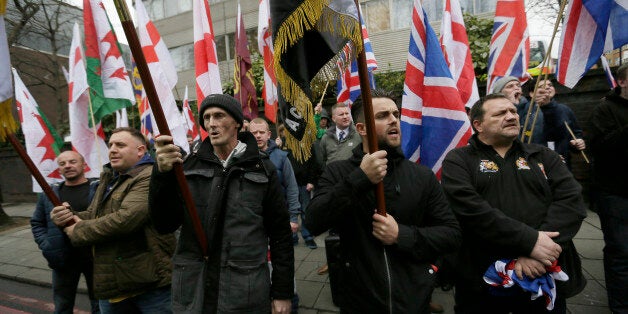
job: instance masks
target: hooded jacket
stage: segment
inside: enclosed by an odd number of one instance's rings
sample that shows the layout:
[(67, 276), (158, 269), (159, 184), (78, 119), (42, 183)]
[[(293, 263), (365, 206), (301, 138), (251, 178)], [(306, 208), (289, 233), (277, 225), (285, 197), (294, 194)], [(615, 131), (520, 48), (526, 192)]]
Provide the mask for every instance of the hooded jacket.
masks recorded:
[(361, 144), (357, 146), (349, 159), (328, 164), (319, 181), (319, 186), (307, 210), (306, 226), (313, 234), (317, 235), (335, 227), (340, 236), (340, 259), (342, 267), (339, 276), (341, 294), (339, 306), (344, 313), (429, 313), (428, 305), (433, 287), (434, 273), (431, 265), (443, 253), (456, 251), (461, 240), (461, 233), (457, 222), (447, 203), (437, 179), (429, 169), (406, 160), (399, 149), (388, 151), (388, 171), (383, 181), (387, 213), (395, 218), (399, 226), (398, 243), (393, 245), (384, 245), (372, 235), (373, 216), (376, 205), (374, 192), (375, 186), (359, 167), (364, 155)]
[(175, 239), (172, 233), (162, 235), (158, 234), (149, 218), (148, 209), (148, 187), (153, 161), (147, 153), (134, 167), (122, 174), (113, 171), (110, 164), (105, 165), (101, 174), (99, 186), (92, 202), (87, 210), (76, 214), (83, 220), (76, 224), (70, 239), (75, 246), (92, 246), (94, 262), (94, 294), (97, 299), (110, 299), (140, 294), (152, 289), (169, 285), (171, 281), (172, 264), (170, 259), (174, 251)]
[[(269, 313), (271, 299), (289, 300), (293, 297), (294, 255), (288, 212), (282, 190), (279, 185), (275, 168), (265, 153), (259, 151), (254, 136), (248, 132), (239, 132), (239, 140), (247, 146), (242, 152), (235, 153), (225, 168), (216, 155), (209, 139), (205, 139), (198, 150), (189, 155), (184, 162), (183, 168), (189, 188), (208, 242), (208, 260), (204, 260), (202, 251), (195, 235), (191, 220), (180, 193), (173, 171), (161, 173), (155, 168), (150, 185), (150, 205), (151, 217), (160, 232), (172, 232), (181, 226), (181, 232), (173, 262), (174, 266), (172, 287), (173, 312), (201, 311), (205, 313)], [(272, 284), (267, 263), (268, 245), (273, 263)]]

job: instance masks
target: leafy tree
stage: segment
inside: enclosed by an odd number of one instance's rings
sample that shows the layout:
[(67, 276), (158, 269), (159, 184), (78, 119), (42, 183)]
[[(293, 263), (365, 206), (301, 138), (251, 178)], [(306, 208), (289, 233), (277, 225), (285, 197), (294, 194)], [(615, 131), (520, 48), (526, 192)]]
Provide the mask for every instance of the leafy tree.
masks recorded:
[(482, 18), (465, 13), (464, 14), (464, 20), (467, 32), (475, 73), (478, 81), (486, 81), (487, 77), (487, 72), (490, 40), (492, 35), (493, 21), (492, 19)]

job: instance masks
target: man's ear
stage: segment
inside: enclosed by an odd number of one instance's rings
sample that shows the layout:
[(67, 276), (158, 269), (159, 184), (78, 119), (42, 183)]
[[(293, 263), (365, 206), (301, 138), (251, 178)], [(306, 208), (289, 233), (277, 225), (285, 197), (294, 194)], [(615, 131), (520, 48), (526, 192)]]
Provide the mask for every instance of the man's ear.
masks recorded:
[(366, 128), (366, 124), (362, 122), (359, 122), (355, 124), (356, 129), (359, 135), (364, 136), (366, 136), (367, 133)]
[(473, 127), (477, 130), (478, 133), (482, 131), (482, 127), (481, 126), (482, 122), (478, 120), (473, 120), (472, 123)]

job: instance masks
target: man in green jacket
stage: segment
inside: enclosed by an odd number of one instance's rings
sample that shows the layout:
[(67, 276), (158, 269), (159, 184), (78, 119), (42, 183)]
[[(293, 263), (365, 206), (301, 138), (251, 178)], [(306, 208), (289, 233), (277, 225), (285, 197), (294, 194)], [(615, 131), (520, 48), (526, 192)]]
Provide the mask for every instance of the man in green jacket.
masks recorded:
[(173, 233), (162, 235), (158, 234), (149, 218), (148, 203), (148, 190), (153, 160), (147, 152), (147, 142), (140, 132), (131, 128), (118, 128), (113, 131), (109, 143), (109, 164), (105, 165), (100, 178), (100, 185), (92, 202), (86, 211), (74, 214), (68, 204), (55, 207), (51, 213), (51, 218), (56, 225), (64, 227), (64, 231), (75, 246), (91, 246), (94, 257), (94, 292), (99, 301), (101, 313), (119, 313), (136, 312), (171, 313), (171, 296), (170, 287), (172, 267), (171, 260), (175, 246), (175, 239)]

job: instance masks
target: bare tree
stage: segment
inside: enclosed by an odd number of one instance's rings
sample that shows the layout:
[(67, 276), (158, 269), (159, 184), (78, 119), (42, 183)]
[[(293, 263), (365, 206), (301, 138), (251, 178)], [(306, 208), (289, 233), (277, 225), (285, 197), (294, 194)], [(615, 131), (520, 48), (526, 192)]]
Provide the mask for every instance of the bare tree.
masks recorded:
[[(64, 2), (56, 0), (13, 0), (7, 7), (7, 13), (6, 17), (9, 34), (8, 38), (11, 49), (12, 65), (18, 69), (25, 83), (40, 103), (40, 107), (50, 116), (56, 117), (55, 124), (60, 134), (64, 134), (68, 130), (67, 101), (67, 85), (61, 69), (62, 65), (67, 62), (67, 57), (71, 41), (73, 22), (81, 19), (82, 10)], [(37, 93), (43, 94), (39, 98)]]

